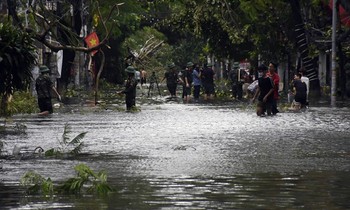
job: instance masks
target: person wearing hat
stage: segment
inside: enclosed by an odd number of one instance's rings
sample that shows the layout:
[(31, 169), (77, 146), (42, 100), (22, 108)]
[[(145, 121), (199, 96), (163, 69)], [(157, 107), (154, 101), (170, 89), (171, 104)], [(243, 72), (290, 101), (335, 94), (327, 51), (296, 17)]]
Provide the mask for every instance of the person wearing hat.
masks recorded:
[(214, 78), (215, 74), (214, 70), (212, 68), (212, 63), (208, 63), (204, 69), (201, 75), (202, 83), (204, 90), (205, 94), (204, 96), (204, 100), (211, 99), (212, 99), (213, 96), (215, 92)]
[(258, 81), (258, 86), (253, 98), (252, 100), (253, 104), (255, 100), (258, 96), (258, 101), (257, 108), (256, 112), (258, 116), (265, 116), (265, 111), (266, 109), (268, 115), (271, 115), (272, 111), (273, 95), (274, 90), (274, 86), (273, 82), (270, 77), (267, 76), (267, 70), (268, 68), (263, 64), (258, 67), (258, 72), (259, 76)]
[(51, 99), (51, 89), (57, 96), (59, 101), (61, 101), (61, 97), (55, 87), (49, 76), (50, 70), (47, 66), (44, 65), (39, 67), (40, 76), (36, 79), (35, 84), (38, 100), (38, 104), (40, 111), (39, 115), (46, 115), (51, 114), (53, 113), (53, 109)]
[(231, 70), (229, 73), (229, 77), (231, 81), (232, 97), (236, 99), (236, 98), (240, 100), (242, 97), (242, 85), (240, 81), (240, 73), (239, 64), (238, 62), (234, 62)]
[(125, 89), (122, 91), (117, 93), (121, 94), (125, 94), (125, 99), (126, 107), (127, 111), (130, 111), (132, 108), (136, 106), (136, 90), (137, 82), (135, 78), (135, 68), (132, 66), (128, 66), (125, 70), (125, 71), (127, 74), (127, 79), (125, 83)]
[(161, 81), (162, 83), (165, 79), (166, 81), (167, 87), (170, 93), (171, 97), (172, 98), (176, 97), (176, 93), (177, 85), (179, 78), (178, 80), (178, 75), (176, 71), (176, 67), (174, 63), (170, 63), (169, 65), (168, 63), (168, 71), (166, 71), (162, 80)]

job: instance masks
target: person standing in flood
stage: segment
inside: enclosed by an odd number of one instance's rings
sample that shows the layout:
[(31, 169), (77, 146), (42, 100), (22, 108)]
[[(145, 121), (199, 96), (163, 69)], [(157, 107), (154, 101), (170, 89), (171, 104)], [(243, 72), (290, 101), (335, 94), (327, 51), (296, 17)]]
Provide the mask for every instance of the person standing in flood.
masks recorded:
[(239, 67), (239, 62), (234, 62), (233, 65), (232, 69), (229, 73), (229, 77), (231, 81), (231, 84), (232, 98), (239, 100), (243, 99), (242, 98), (242, 93), (243, 95), (242, 89), (241, 74), (240, 65)]
[(213, 69), (212, 68), (213, 64), (209, 63), (208, 62), (206, 69), (205, 67), (201, 75), (202, 80), (202, 84), (204, 88), (205, 95), (204, 96), (204, 100), (212, 99), (215, 93), (215, 88), (214, 79), (215, 73)]
[(165, 79), (166, 80), (166, 84), (169, 92), (170, 92), (171, 98), (176, 98), (176, 94), (177, 84), (179, 79), (178, 78), (178, 73), (176, 71), (175, 67), (176, 67), (174, 63), (170, 63), (168, 66), (168, 70), (166, 71), (162, 80), (161, 81), (162, 83)]
[(277, 72), (277, 64), (270, 62), (269, 65), (269, 70), (267, 74), (267, 76), (271, 78), (273, 82), (274, 87), (274, 91), (272, 105), (272, 114), (275, 115), (279, 112), (277, 103), (279, 99), (279, 84), (280, 78)]
[(200, 94), (202, 82), (201, 81), (202, 70), (201, 67), (197, 66), (196, 66), (193, 71), (192, 73), (193, 83), (193, 88), (194, 86), (193, 92), (193, 96), (196, 103), (197, 101), (198, 103)]
[(271, 115), (274, 87), (273, 83), (271, 78), (266, 75), (267, 69), (266, 65), (261, 64), (258, 68), (258, 87), (252, 100), (253, 104), (255, 100), (258, 96), (258, 101), (257, 108), (256, 112), (258, 116), (265, 116), (265, 109), (267, 113), (267, 115)]
[(117, 93), (121, 94), (125, 94), (125, 99), (126, 107), (127, 111), (129, 111), (134, 107), (136, 106), (136, 90), (137, 82), (135, 78), (135, 68), (132, 66), (128, 66), (125, 70), (125, 71), (127, 74), (127, 79), (125, 83), (125, 89), (122, 91)]
[(186, 65), (186, 70), (183, 72), (181, 82), (183, 86), (182, 99), (183, 97), (184, 102), (189, 102), (191, 93), (193, 78), (192, 72), (194, 67), (194, 65), (192, 62), (188, 62)]
[(57, 96), (59, 101), (61, 101), (61, 97), (50, 78), (49, 73), (50, 75), (50, 69), (46, 66), (44, 65), (39, 68), (40, 75), (36, 80), (35, 84), (37, 95), (38, 100), (38, 104), (40, 111), (39, 115), (46, 115), (51, 114), (53, 113), (53, 109), (51, 99), (51, 91), (53, 91)]
[(147, 81), (147, 73), (144, 68), (141, 68), (141, 87), (144, 83), (145, 85)]
[(302, 108), (306, 107), (307, 97), (307, 84), (301, 80), (302, 76), (302, 74), (298, 73), (294, 75), (293, 88), (294, 99), (291, 106), (290, 110), (297, 111), (298, 111)]
[(302, 68), (299, 73), (301, 74), (301, 81), (305, 83), (306, 85), (307, 90), (306, 101), (305, 106), (308, 107), (309, 105), (309, 90), (310, 84), (309, 79), (306, 75), (306, 70), (305, 72), (304, 68)]

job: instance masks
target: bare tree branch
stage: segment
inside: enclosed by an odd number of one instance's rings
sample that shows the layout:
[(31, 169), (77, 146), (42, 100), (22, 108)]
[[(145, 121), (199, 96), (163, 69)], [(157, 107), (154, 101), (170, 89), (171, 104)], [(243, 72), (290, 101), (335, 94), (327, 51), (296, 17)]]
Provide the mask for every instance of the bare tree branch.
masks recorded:
[[(125, 3), (119, 3), (112, 6), (106, 19), (103, 19), (97, 1), (97, 5), (99, 18), (102, 24), (105, 31), (105, 35), (99, 43), (95, 47), (90, 48), (83, 46), (83, 41), (78, 39), (76, 40), (82, 44), (79, 46), (71, 43), (67, 45), (60, 42), (58, 38), (53, 29), (58, 26), (66, 35), (72, 39), (79, 36), (70, 28), (59, 22), (64, 17), (57, 17), (46, 9), (44, 5), (41, 4), (40, 7), (43, 12), (46, 12), (55, 17), (53, 22), (49, 20), (51, 19), (46, 18), (35, 9), (35, 7), (32, 7), (34, 19), (36, 23), (43, 29), (39, 32), (35, 32), (32, 28), (27, 28), (26, 31), (34, 34), (34, 38), (52, 50), (52, 51), (57, 52), (60, 50), (70, 50), (79, 51), (83, 52), (88, 53), (92, 51), (100, 49), (102, 46), (106, 44), (110, 36), (112, 30), (115, 24), (114, 22), (109, 30), (106, 24), (111, 18), (113, 13), (117, 10), (117, 14), (119, 14), (119, 7)], [(47, 39), (48, 34), (57, 40), (53, 42)]]

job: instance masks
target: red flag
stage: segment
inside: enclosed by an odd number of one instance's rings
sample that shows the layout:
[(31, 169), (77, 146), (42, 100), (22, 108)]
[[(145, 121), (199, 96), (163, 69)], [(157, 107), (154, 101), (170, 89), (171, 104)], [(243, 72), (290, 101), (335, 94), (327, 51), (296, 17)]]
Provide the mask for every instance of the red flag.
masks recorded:
[[(90, 34), (84, 39), (90, 49), (91, 48), (97, 46), (99, 43), (99, 39), (96, 33), (97, 32), (93, 32)], [(91, 55), (94, 56), (97, 52), (99, 50), (95, 50), (91, 52)]]

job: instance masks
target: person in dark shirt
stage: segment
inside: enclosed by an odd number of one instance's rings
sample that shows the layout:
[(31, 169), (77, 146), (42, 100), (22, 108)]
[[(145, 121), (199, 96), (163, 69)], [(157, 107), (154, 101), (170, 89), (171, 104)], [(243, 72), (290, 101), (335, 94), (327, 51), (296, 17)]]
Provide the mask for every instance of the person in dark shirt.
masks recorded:
[(258, 87), (252, 100), (253, 104), (255, 100), (258, 96), (258, 101), (257, 108), (256, 112), (258, 116), (265, 116), (265, 109), (267, 113), (267, 115), (271, 115), (271, 111), (273, 99), (274, 86), (272, 81), (271, 78), (266, 75), (267, 69), (266, 65), (261, 64), (258, 68), (259, 77), (258, 80)]
[(38, 100), (38, 104), (40, 111), (39, 115), (46, 115), (51, 114), (53, 113), (53, 109), (51, 99), (52, 98), (51, 93), (51, 89), (57, 96), (59, 101), (61, 101), (61, 97), (55, 87), (49, 76), (50, 70), (47, 66), (43, 65), (44, 66), (40, 66), (39, 71), (41, 74), (36, 80), (35, 84), (37, 95)]
[(181, 78), (181, 82), (183, 86), (183, 90), (182, 97), (184, 101), (185, 102), (189, 102), (191, 93), (193, 79), (192, 76), (194, 65), (192, 62), (188, 62), (186, 66), (186, 70), (183, 73)]
[(128, 66), (125, 70), (126, 74), (127, 72), (128, 77), (125, 83), (125, 89), (122, 91), (117, 93), (121, 94), (125, 94), (125, 99), (126, 107), (127, 111), (129, 111), (134, 107), (136, 106), (136, 90), (137, 82), (135, 78), (135, 68), (132, 66)]
[(294, 76), (293, 87), (293, 89), (294, 99), (292, 103), (291, 110), (298, 111), (301, 109), (301, 108), (306, 106), (307, 96), (307, 87), (306, 83), (301, 81), (301, 79), (302, 75), (299, 73)]
[(242, 83), (241, 78), (242, 80), (242, 70), (240, 69), (239, 62), (234, 62), (233, 65), (232, 69), (229, 73), (229, 77), (231, 81), (231, 83), (232, 97), (235, 99), (241, 100), (243, 95)]
[(210, 63), (208, 63), (206, 69), (205, 67), (201, 75), (202, 84), (205, 92), (204, 98), (205, 99), (203, 100), (212, 99), (213, 96), (215, 92), (214, 77), (215, 73), (213, 69), (212, 68), (213, 65)]
[(175, 67), (176, 67), (174, 63), (172, 63), (168, 65), (168, 71), (166, 71), (162, 80), (161, 81), (162, 83), (165, 79), (166, 80), (166, 84), (172, 98), (175, 97), (176, 97), (176, 92), (178, 80), (178, 73), (176, 71)]

